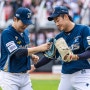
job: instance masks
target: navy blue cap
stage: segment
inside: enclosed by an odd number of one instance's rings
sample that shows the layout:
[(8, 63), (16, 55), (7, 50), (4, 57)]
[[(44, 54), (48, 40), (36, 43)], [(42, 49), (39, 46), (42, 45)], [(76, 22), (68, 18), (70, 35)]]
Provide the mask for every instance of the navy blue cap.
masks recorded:
[(26, 25), (32, 24), (31, 17), (32, 13), (29, 9), (24, 7), (19, 7), (21, 8), (18, 8), (15, 14), (15, 17), (19, 18), (22, 22)]
[(56, 6), (54, 9), (53, 13), (48, 17), (48, 20), (51, 21), (56, 17), (57, 17), (61, 14), (68, 14), (68, 8), (64, 6)]

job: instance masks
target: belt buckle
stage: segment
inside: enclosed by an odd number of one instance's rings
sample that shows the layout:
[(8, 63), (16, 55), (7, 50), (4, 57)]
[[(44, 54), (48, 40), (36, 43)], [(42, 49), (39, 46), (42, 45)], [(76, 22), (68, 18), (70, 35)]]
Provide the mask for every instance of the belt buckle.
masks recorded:
[(87, 72), (85, 71), (87, 70), (83, 69), (81, 70), (81, 74), (83, 74)]

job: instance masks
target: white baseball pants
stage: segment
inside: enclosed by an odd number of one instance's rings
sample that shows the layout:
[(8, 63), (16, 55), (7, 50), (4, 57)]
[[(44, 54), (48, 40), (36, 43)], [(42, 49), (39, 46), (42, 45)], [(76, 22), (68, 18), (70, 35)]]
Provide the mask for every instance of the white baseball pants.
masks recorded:
[(85, 69), (81, 70), (72, 74), (62, 74), (61, 77), (60, 83), (58, 89), (59, 90), (90, 90), (90, 69)]
[(33, 90), (32, 87), (32, 86), (29, 74), (25, 73), (12, 73), (1, 71), (0, 72), (0, 86), (2, 89), (3, 90)]

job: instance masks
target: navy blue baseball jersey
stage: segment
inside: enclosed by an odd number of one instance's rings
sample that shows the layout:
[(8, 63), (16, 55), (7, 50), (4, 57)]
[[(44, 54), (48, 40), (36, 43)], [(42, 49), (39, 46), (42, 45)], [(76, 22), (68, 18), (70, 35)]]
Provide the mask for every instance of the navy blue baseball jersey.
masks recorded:
[[(63, 37), (72, 51), (73, 51), (74, 54), (81, 54), (82, 53), (86, 50), (90, 49), (90, 28), (86, 26), (81, 26), (83, 25), (76, 24), (72, 31), (71, 31), (68, 33), (66, 33), (63, 31), (54, 38), (59, 39), (61, 37)], [(63, 62), (62, 67), (62, 73), (69, 74), (73, 73), (82, 69), (90, 69), (90, 63), (89, 59), (85, 60), (80, 60), (68, 62)], [(57, 57), (59, 55), (57, 51)]]
[(15, 30), (12, 26), (9, 26), (9, 27), (5, 29), (2, 33), (1, 38), (1, 55), (0, 64), (0, 68), (1, 70), (10, 72), (17, 73), (26, 71), (30, 69), (30, 56), (25, 56), (18, 58), (11, 58), (11, 55), (16, 51), (21, 48), (27, 48), (30, 42), (29, 43), (29, 39), (26, 33), (24, 32), (23, 31), (22, 35)]

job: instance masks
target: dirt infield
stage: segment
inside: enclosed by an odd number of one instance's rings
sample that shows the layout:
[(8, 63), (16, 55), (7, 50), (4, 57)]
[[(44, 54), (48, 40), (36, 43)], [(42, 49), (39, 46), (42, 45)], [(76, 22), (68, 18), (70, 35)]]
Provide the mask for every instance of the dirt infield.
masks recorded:
[(55, 80), (59, 80), (60, 78), (60, 74), (55, 74), (44, 72), (39, 72), (41, 73), (36, 72), (35, 73), (31, 73), (30, 75), (31, 79), (34, 79), (45, 80), (43, 79), (48, 80), (52, 79)]

